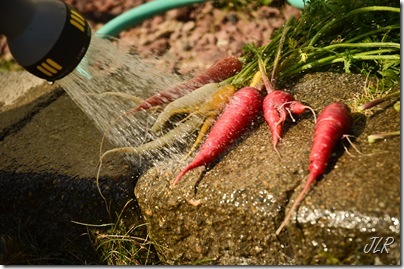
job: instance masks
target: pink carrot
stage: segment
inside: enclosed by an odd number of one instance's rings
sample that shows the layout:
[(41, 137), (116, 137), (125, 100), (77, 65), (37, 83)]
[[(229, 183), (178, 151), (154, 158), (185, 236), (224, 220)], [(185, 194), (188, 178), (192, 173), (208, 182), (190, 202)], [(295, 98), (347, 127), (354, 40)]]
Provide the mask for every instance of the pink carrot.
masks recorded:
[[(263, 103), (263, 107), (264, 117), (269, 127), (272, 134), (272, 140), (275, 151), (279, 154), (276, 148), (278, 142), (281, 137), (283, 124), (286, 121), (288, 113), (292, 117), (293, 121), (292, 113), (298, 115), (302, 114), (306, 108), (311, 110), (315, 116), (314, 111), (309, 107), (304, 105), (300, 102), (295, 100), (293, 96), (285, 91), (281, 90), (275, 90), (274, 82), (274, 78), (272, 77), (270, 82), (266, 75), (265, 67), (263, 62), (260, 57), (258, 60), (259, 69), (266, 89), (268, 93), (264, 99)], [(275, 74), (273, 72), (272, 76)]]
[(133, 111), (138, 111), (143, 109), (147, 109), (151, 107), (168, 103), (204, 85), (209, 83), (220, 82), (234, 75), (240, 71), (242, 67), (242, 63), (234, 56), (229, 56), (218, 61), (202, 73), (190, 80), (186, 81), (164, 91), (158, 93), (154, 95), (147, 99), (132, 110)]
[(260, 113), (262, 104), (262, 97), (259, 91), (253, 87), (245, 87), (236, 92), (224, 110), (221, 116), (217, 119), (199, 152), (192, 162), (181, 171), (173, 183), (173, 186), (177, 184), (185, 173), (197, 167), (211, 163), (245, 130), (258, 115)]
[(303, 113), (307, 107), (309, 109), (315, 114), (313, 110), (309, 107), (295, 100), (293, 96), (285, 91), (279, 90), (275, 90), (268, 93), (264, 99), (263, 104), (264, 117), (269, 127), (272, 134), (273, 146), (276, 151), (276, 146), (282, 134), (282, 125), (286, 121), (288, 113), (291, 116), (292, 113), (298, 115)]
[(337, 142), (341, 139), (343, 135), (347, 133), (352, 126), (353, 121), (350, 109), (344, 103), (338, 102), (327, 105), (320, 114), (317, 121), (313, 139), (313, 142), (309, 159), (309, 169), (310, 173), (307, 182), (282, 223), (276, 232), (277, 236), (288, 222), (291, 216), (315, 180), (324, 173), (332, 153), (333, 149)]

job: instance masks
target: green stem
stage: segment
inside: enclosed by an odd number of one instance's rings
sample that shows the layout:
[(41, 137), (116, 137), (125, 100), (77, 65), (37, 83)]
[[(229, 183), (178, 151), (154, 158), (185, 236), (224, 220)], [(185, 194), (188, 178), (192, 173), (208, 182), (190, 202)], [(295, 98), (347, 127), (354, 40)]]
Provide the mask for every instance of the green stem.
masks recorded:
[[(292, 75), (311, 68), (316, 68), (321, 66), (330, 64), (335, 63), (342, 62), (347, 59), (343, 57), (342, 57), (338, 54), (339, 55), (334, 55), (326, 57), (310, 62), (307, 63), (299, 67), (294, 69), (291, 71), (289, 71), (290, 69), (284, 71), (282, 75)], [(376, 50), (378, 51), (373, 51), (358, 53), (349, 56), (356, 60), (400, 60), (400, 55), (374, 55), (370, 53), (380, 53), (380, 50)]]
[(343, 16), (337, 19), (336, 18), (325, 24), (316, 34), (311, 40), (309, 44), (309, 47), (314, 45), (320, 37), (322, 35), (323, 35), (326, 30), (329, 30), (332, 25), (338, 22), (343, 21), (348, 17), (356, 15), (360, 13), (376, 11), (385, 11), (396, 12), (400, 13), (400, 8), (396, 8), (383, 6), (371, 6), (369, 7), (365, 7), (356, 9), (349, 12)]
[[(389, 42), (390, 43), (384, 42), (374, 42), (372, 43), (363, 43), (349, 44), (349, 43), (329, 45), (329, 46), (322, 48), (318, 48), (315, 52), (307, 54), (307, 59), (318, 59), (322, 55), (319, 53), (324, 52), (334, 53), (334, 55), (324, 58), (326, 63), (330, 57), (340, 57), (341, 53), (344, 54), (344, 52), (336, 52), (331, 49), (338, 48), (366, 48), (379, 47), (396, 48), (400, 49), (400, 44)], [(368, 51), (357, 53), (356, 52), (361, 50), (356, 49), (349, 52), (354, 55), (353, 59), (366, 60), (371, 60), (371, 54), (375, 60), (380, 59), (397, 59), (396, 56), (390, 57), (392, 55), (380, 55), (384, 53), (390, 53), (398, 51), (394, 49), (380, 49)], [(307, 65), (316, 65), (316, 62), (308, 62), (307, 60), (304, 62)], [(298, 64), (304, 61), (300, 60)], [(317, 60), (321, 63), (321, 59)]]
[(363, 55), (358, 54), (353, 56), (353, 58), (357, 60), (400, 60), (400, 55)]
[(356, 54), (361, 56), (372, 55), (376, 55), (374, 56), (381, 55), (388, 55), (388, 53), (398, 52), (394, 49), (382, 49), (378, 50), (366, 51)]
[(396, 91), (396, 92), (389, 94), (377, 99), (371, 101), (361, 105), (358, 107), (358, 111), (362, 111), (366, 109), (368, 109), (377, 105), (385, 101), (386, 100), (391, 99), (389, 98), (400, 96), (400, 91)]
[[(295, 69), (292, 71), (283, 73), (283, 75), (288, 74), (288, 76), (290, 76), (311, 68), (317, 68), (325, 65), (342, 62), (346, 60), (344, 57), (333, 56), (329, 56), (306, 64), (300, 67)], [(360, 53), (351, 56), (353, 59), (358, 60), (367, 60), (365, 61), (374, 60), (400, 60), (400, 55), (360, 55)]]
[(317, 48), (315, 49), (320, 51), (323, 50), (331, 50), (337, 48), (344, 48), (348, 47), (348, 48), (352, 47), (356, 48), (357, 47), (367, 48), (378, 47), (388, 47), (400, 49), (400, 45), (399, 43), (389, 42), (371, 42), (367, 43), (342, 43), (330, 45), (322, 48)]
[[(258, 64), (257, 59), (253, 59), (248, 63), (247, 63), (245, 67), (243, 67), (242, 71), (234, 76), (226, 80), (237, 88), (241, 87), (247, 84), (246, 83), (246, 82), (251, 80), (253, 76), (258, 70)], [(271, 57), (271, 55), (274, 51), (273, 47), (274, 47), (278, 44), (281, 37), (280, 35), (277, 35), (267, 44), (257, 49), (261, 52), (260, 53), (265, 57), (265, 62), (269, 61)]]
[(281, 35), (278, 35), (276, 36), (267, 44), (261, 47), (260, 50), (262, 50), (263, 55), (264, 54), (268, 52), (269, 51), (271, 51), (271, 47), (278, 43), (281, 37)]
[(282, 50), (283, 45), (286, 37), (286, 35), (290, 28), (291, 27), (287, 24), (284, 28), (280, 39), (277, 51), (275, 58), (273, 62), (273, 68), (271, 76), (271, 83), (274, 83), (274, 79), (276, 75), (277, 71), (277, 69), (276, 71), (279, 62)]
[(389, 132), (376, 134), (370, 135), (368, 137), (368, 142), (370, 143), (374, 143), (380, 140), (385, 139), (392, 137), (398, 136), (400, 135), (400, 131), (392, 131), (394, 132)]
[(257, 61), (253, 61), (249, 63), (248, 63), (246, 67), (242, 69), (242, 71), (230, 79), (231, 79), (231, 84), (238, 88), (242, 86), (248, 81), (252, 78), (253, 74), (255, 73), (254, 70), (258, 70)]
[(351, 39), (344, 42), (345, 43), (353, 43), (354, 41), (363, 39), (365, 37), (371, 36), (380, 32), (384, 32), (389, 30), (400, 29), (401, 26), (398, 24), (394, 24), (396, 25), (391, 25), (384, 27), (379, 28), (375, 30), (371, 31), (368, 32), (357, 36)]

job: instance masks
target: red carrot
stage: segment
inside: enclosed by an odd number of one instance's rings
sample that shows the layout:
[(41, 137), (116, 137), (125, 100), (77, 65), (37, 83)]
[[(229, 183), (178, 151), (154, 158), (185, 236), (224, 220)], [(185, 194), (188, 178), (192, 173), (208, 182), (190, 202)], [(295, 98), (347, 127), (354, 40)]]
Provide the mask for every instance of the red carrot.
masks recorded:
[(282, 126), (286, 119), (288, 114), (292, 117), (293, 121), (292, 113), (298, 115), (302, 114), (306, 108), (311, 110), (315, 116), (314, 111), (309, 107), (304, 105), (300, 102), (295, 100), (293, 96), (285, 91), (281, 90), (275, 90), (274, 81), (274, 71), (272, 74), (271, 83), (266, 75), (265, 66), (262, 59), (259, 56), (258, 61), (259, 69), (266, 89), (268, 93), (263, 102), (263, 107), (264, 117), (269, 127), (272, 134), (272, 140), (275, 151), (280, 155), (276, 147), (278, 142), (281, 137), (282, 131)]
[(313, 113), (315, 115), (314, 111), (310, 107), (306, 106), (299, 102), (295, 100), (293, 96), (285, 91), (279, 90), (275, 90), (269, 93), (268, 93), (263, 102), (263, 107), (264, 117), (271, 131), (274, 149), (278, 152), (276, 146), (282, 133), (282, 126), (286, 119), (288, 114), (292, 117), (291, 113), (299, 115), (303, 113), (306, 108), (310, 109)]
[(269, 127), (272, 134), (273, 146), (276, 151), (276, 146), (281, 135), (282, 131), (282, 123), (286, 120), (287, 114), (286, 108), (290, 105), (284, 105), (289, 104), (294, 100), (293, 96), (284, 91), (276, 90), (271, 92), (264, 98), (263, 105), (264, 117)]
[(172, 101), (206, 84), (216, 82), (220, 82), (234, 75), (240, 71), (242, 67), (242, 63), (234, 56), (230, 56), (220, 60), (215, 63), (204, 72), (190, 80), (186, 81), (164, 91), (158, 93), (154, 95), (147, 99), (131, 111), (138, 111), (142, 109), (147, 109), (154, 106), (164, 104)]
[(310, 173), (307, 182), (282, 223), (276, 232), (277, 236), (283, 228), (288, 222), (292, 214), (307, 192), (314, 181), (324, 173), (332, 153), (333, 148), (346, 132), (348, 132), (353, 123), (352, 115), (348, 106), (340, 102), (330, 103), (327, 107), (326, 106), (319, 115), (314, 134), (312, 148), (311, 148), (309, 168)]
[(173, 186), (177, 184), (185, 173), (197, 167), (208, 164), (214, 161), (234, 140), (238, 138), (242, 131), (246, 129), (257, 116), (260, 113), (262, 104), (262, 97), (259, 91), (253, 87), (245, 87), (236, 92), (231, 100), (213, 126), (209, 134), (196, 157), (191, 163), (182, 170), (173, 183)]

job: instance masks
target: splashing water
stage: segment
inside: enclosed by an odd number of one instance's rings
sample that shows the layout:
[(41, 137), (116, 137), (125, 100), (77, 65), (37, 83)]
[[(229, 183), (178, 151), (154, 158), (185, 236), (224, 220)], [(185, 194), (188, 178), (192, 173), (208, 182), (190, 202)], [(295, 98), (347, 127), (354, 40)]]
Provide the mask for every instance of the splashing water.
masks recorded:
[[(145, 99), (180, 82), (179, 76), (160, 70), (158, 63), (147, 62), (138, 56), (131, 54), (125, 49), (107, 39), (93, 35), (90, 46), (85, 56), (78, 67), (70, 74), (57, 82), (69, 95), (78, 106), (94, 121), (97, 128), (103, 132), (107, 131), (105, 136), (117, 147), (136, 147), (149, 141), (156, 140), (157, 136), (149, 130), (159, 113), (154, 109), (141, 111), (122, 117), (124, 113), (138, 105), (140, 101)], [(165, 151), (148, 152), (127, 155), (128, 159), (138, 164), (144, 156), (152, 161), (167, 158), (167, 154), (172, 157), (181, 150), (174, 145), (165, 149)], [(176, 135), (175, 140), (181, 143), (187, 142), (187, 133)]]

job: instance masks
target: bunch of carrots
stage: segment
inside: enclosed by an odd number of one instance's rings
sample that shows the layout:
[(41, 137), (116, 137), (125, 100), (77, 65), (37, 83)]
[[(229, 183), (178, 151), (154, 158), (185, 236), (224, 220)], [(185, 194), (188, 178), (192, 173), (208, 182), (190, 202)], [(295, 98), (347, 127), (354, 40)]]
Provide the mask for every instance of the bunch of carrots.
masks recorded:
[[(277, 89), (276, 85), (281, 81), (305, 72), (314, 71), (321, 67), (346, 72), (361, 71), (366, 65), (369, 73), (374, 72), (378, 74), (380, 79), (386, 87), (396, 83), (395, 78), (400, 59), (400, 42), (399, 38), (400, 24), (400, 8), (392, 1), (379, 1), (374, 5), (370, 1), (312, 0), (299, 19), (291, 19), (275, 33), (270, 43), (260, 48), (250, 44), (245, 46), (245, 54), (240, 58), (231, 56), (218, 61), (205, 71), (192, 79), (167, 90), (153, 95), (131, 110), (130, 113), (157, 107), (165, 107), (152, 128), (153, 133), (165, 128), (171, 117), (185, 112), (187, 116), (180, 121), (175, 128), (165, 133), (158, 139), (139, 146), (116, 149), (104, 153), (101, 158), (112, 152), (123, 152), (140, 154), (145, 151), (159, 148), (176, 140), (181, 132), (190, 133), (196, 129), (201, 130), (193, 146), (186, 156), (188, 156), (202, 143), (194, 159), (182, 169), (173, 182), (173, 186), (177, 185), (185, 174), (194, 168), (211, 164), (244, 132), (262, 112), (272, 135), (272, 143), (275, 151), (279, 154), (276, 147), (282, 135), (282, 127), (287, 118), (302, 114), (307, 108), (313, 112), (316, 123), (311, 152), (309, 158), (309, 176), (306, 184), (276, 233), (279, 234), (316, 179), (323, 174), (335, 145), (351, 130), (353, 122), (350, 108), (345, 103), (337, 102), (329, 104), (322, 110), (317, 119), (313, 109), (297, 100), (285, 90)], [(363, 21), (363, 32), (358, 32), (357, 25), (346, 26), (348, 21), (357, 20), (359, 15)], [(367, 19), (379, 25), (376, 29), (369, 30), (365, 23)], [(267, 70), (272, 70), (272, 76), (268, 78)], [(342, 7), (346, 12), (334, 12)], [(322, 18), (317, 14), (322, 10)]]

